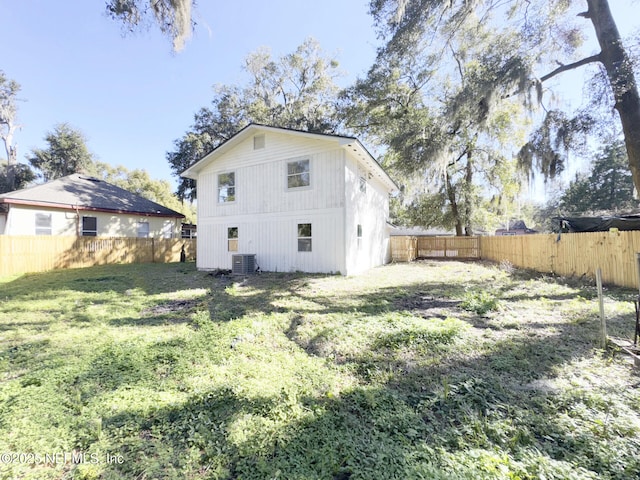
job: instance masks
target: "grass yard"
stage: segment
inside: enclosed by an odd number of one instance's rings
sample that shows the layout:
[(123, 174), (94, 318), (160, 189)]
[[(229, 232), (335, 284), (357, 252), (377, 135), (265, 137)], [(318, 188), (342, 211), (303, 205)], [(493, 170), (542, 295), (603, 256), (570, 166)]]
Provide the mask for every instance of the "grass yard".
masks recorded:
[[(264, 274), (243, 279), (217, 278), (195, 270), (194, 264), (116, 265), (0, 279), (0, 477), (6, 478), (53, 479), (320, 479), (324, 480), (455, 479), (632, 479), (640, 477), (640, 377), (623, 353), (598, 350), (598, 306), (594, 286), (477, 263), (423, 262), (385, 266), (358, 277), (293, 274)], [(605, 306), (611, 335), (630, 338), (634, 328), (633, 290), (607, 289)]]

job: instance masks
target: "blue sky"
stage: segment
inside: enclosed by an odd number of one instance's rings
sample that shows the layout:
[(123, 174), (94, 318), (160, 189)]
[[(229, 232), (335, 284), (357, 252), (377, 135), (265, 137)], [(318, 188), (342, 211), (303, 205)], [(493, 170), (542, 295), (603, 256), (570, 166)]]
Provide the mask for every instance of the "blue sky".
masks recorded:
[[(276, 56), (291, 52), (308, 37), (316, 38), (326, 52), (336, 55), (345, 74), (344, 85), (364, 74), (373, 61), (377, 42), (366, 0), (338, 0), (308, 1), (279, 0), (234, 2), (199, 0), (194, 16), (198, 25), (192, 38), (181, 53), (172, 53), (170, 41), (153, 29), (124, 36), (121, 25), (105, 16), (103, 0), (0, 0), (0, 69), (22, 85), (19, 106), (19, 122), (23, 127), (16, 135), (20, 162), (33, 147), (44, 147), (43, 137), (56, 123), (67, 122), (85, 133), (91, 151), (102, 161), (131, 168), (145, 168), (154, 178), (174, 181), (164, 155), (190, 126), (195, 112), (210, 103), (213, 84), (243, 83), (241, 64), (246, 55), (262, 46), (268, 46)], [(623, 34), (638, 26), (640, 5), (632, 0), (610, 0), (614, 13)]]

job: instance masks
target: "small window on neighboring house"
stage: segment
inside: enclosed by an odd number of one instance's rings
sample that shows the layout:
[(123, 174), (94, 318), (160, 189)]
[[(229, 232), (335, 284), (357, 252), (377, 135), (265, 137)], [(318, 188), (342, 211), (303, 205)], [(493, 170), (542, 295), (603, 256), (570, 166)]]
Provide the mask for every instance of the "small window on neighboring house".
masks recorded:
[(82, 219), (82, 236), (97, 236), (97, 218), (93, 217), (83, 216)]
[(287, 188), (294, 188), (310, 186), (310, 160), (306, 159), (287, 163)]
[(36, 235), (52, 235), (52, 214), (35, 213), (35, 231)]
[(142, 222), (138, 222), (137, 227), (137, 237), (140, 238), (148, 238), (150, 233), (149, 226), (149, 222), (143, 221)]
[(359, 250), (362, 246), (362, 226), (363, 225), (359, 224), (357, 226), (357, 247)]
[(312, 252), (312, 226), (309, 222), (304, 224), (298, 224), (297, 228), (298, 232), (298, 252)]
[(254, 150), (262, 149), (265, 148), (265, 135), (263, 134), (258, 134), (260, 135), (256, 135), (253, 137), (254, 143)]
[(174, 238), (173, 237), (173, 224), (170, 220), (166, 220), (163, 225), (162, 234), (163, 238), (168, 239)]
[(218, 174), (218, 202), (221, 203), (235, 202), (235, 172), (227, 172), (229, 173)]
[(231, 227), (229, 228), (228, 229), (228, 251), (233, 252), (237, 252), (238, 250), (238, 227)]

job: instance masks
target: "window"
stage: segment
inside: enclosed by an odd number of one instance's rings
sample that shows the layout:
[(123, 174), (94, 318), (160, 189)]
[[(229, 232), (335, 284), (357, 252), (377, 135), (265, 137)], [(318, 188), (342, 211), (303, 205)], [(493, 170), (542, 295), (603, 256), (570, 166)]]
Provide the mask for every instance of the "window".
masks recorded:
[(237, 252), (238, 250), (238, 227), (231, 227), (229, 228), (228, 229), (228, 251), (233, 252)]
[(298, 236), (298, 252), (312, 252), (312, 226), (309, 222), (304, 224), (297, 224)]
[(254, 141), (254, 150), (262, 149), (265, 148), (265, 137), (264, 133), (259, 135), (255, 135), (253, 139)]
[(360, 192), (365, 193), (366, 193), (367, 185), (367, 173), (364, 169), (358, 168), (359, 178), (359, 186)]
[(82, 216), (82, 236), (97, 236), (97, 217), (92, 217)]
[(173, 222), (169, 220), (166, 220), (163, 225), (162, 234), (163, 238), (168, 239), (174, 238), (173, 237)]
[(144, 221), (146, 222), (138, 222), (137, 227), (137, 237), (142, 238), (148, 238), (149, 236), (149, 222)]
[(35, 231), (36, 235), (52, 235), (52, 214), (35, 213)]
[(361, 249), (362, 245), (362, 226), (363, 225), (359, 224), (357, 226), (357, 248), (360, 249)]
[(229, 173), (218, 174), (218, 202), (221, 203), (235, 202), (235, 172), (227, 172)]
[(287, 188), (294, 188), (310, 186), (310, 160), (306, 159), (287, 163)]

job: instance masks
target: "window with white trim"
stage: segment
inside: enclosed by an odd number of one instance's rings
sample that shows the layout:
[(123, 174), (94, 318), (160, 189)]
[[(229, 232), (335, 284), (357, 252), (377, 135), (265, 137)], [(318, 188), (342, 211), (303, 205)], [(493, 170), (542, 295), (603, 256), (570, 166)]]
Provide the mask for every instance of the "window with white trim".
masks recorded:
[(228, 251), (231, 252), (237, 252), (238, 250), (238, 227), (229, 227), (228, 230)]
[(312, 223), (305, 223), (297, 225), (298, 243), (298, 252), (312, 252)]
[(82, 236), (97, 236), (97, 218), (89, 216), (82, 216)]
[(361, 249), (362, 245), (362, 226), (363, 225), (359, 224), (357, 226), (357, 248), (360, 249)]
[(52, 235), (52, 216), (49, 212), (49, 214), (39, 213), (35, 213), (35, 235)]
[(150, 233), (149, 222), (145, 221), (141, 221), (137, 223), (137, 237), (140, 238), (148, 238)]
[(300, 160), (287, 163), (287, 188), (291, 189), (310, 186), (310, 162), (309, 158), (304, 160)]
[(235, 201), (235, 172), (228, 172), (226, 173), (222, 173), (218, 175), (218, 203), (227, 203)]

